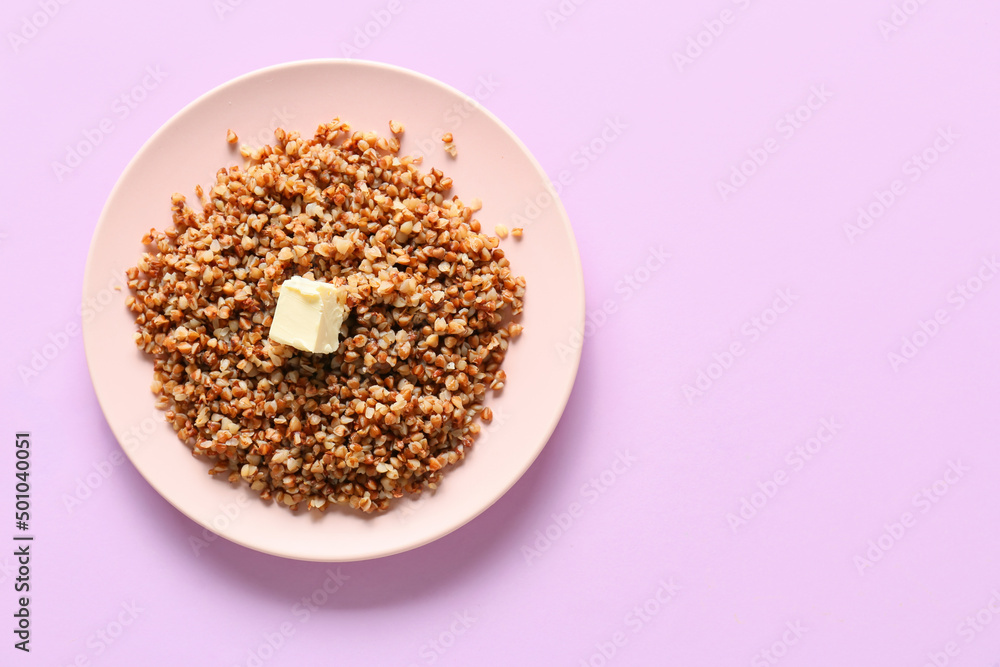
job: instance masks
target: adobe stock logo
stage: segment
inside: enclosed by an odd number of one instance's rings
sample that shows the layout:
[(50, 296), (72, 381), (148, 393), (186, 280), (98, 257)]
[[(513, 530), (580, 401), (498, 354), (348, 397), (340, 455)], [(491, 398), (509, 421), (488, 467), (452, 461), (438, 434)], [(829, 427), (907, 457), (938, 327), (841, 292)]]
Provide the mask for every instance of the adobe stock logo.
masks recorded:
[[(910, 511), (903, 511), (895, 521), (883, 524), (883, 531), (874, 539), (868, 541), (866, 550), (863, 555), (854, 556), (853, 561), (859, 575), (862, 576), (877, 563), (917, 525), (920, 516)], [(911, 505), (922, 514), (927, 513), (948, 494), (952, 486), (956, 485), (971, 469), (959, 460), (948, 461), (949, 467), (940, 478), (925, 486), (911, 498)]]
[(126, 431), (122, 430), (119, 434), (121, 441), (121, 448), (116, 448), (106, 457), (96, 462), (91, 465), (92, 470), (88, 470), (76, 478), (76, 484), (72, 493), (63, 493), (62, 501), (68, 514), (72, 514), (102, 486), (126, 460), (124, 453), (130, 453), (137, 449), (155, 433), (157, 426), (162, 423), (162, 416), (158, 415), (147, 417)]
[(908, 192), (907, 180), (910, 184), (917, 184), (923, 177), (940, 159), (944, 154), (950, 151), (961, 136), (950, 127), (940, 127), (933, 141), (920, 152), (912, 154), (903, 164), (901, 168), (902, 176), (907, 179), (897, 178), (890, 182), (885, 190), (876, 189), (868, 202), (857, 209), (857, 216), (854, 223), (846, 223), (843, 227), (847, 239), (852, 245), (885, 216)]
[[(702, 22), (703, 29), (688, 37), (684, 50), (673, 52), (673, 59), (679, 73), (683, 73), (686, 68), (692, 65), (708, 51), (722, 36), (730, 25), (736, 22), (738, 15), (732, 10), (727, 8), (720, 11), (716, 18), (708, 19)], [(739, 10), (744, 11), (750, 8), (753, 0), (732, 0)]]
[[(633, 636), (638, 634), (654, 620), (680, 592), (680, 587), (672, 577), (658, 580), (656, 590), (640, 604), (636, 604), (624, 617), (622, 625), (631, 630)], [(594, 649), (587, 658), (578, 661), (578, 667), (606, 667), (618, 655), (619, 651), (629, 643), (631, 636), (623, 630), (617, 630), (610, 635), (606, 641), (599, 641), (593, 645)]]
[(956, 285), (947, 295), (947, 303), (953, 308), (941, 307), (936, 309), (931, 317), (920, 320), (910, 334), (903, 336), (899, 349), (888, 353), (887, 359), (894, 372), (899, 372), (900, 367), (913, 361), (924, 348), (941, 333), (942, 329), (951, 322), (951, 316), (961, 310), (977, 296), (1000, 272), (1000, 264), (995, 254), (984, 259), (974, 274)]
[(767, 667), (776, 664), (788, 654), (790, 648), (797, 645), (799, 641), (809, 629), (802, 626), (801, 620), (790, 621), (785, 624), (786, 629), (780, 638), (767, 647), (758, 652), (751, 661), (751, 667)]
[(443, 127), (439, 125), (432, 129), (427, 136), (415, 142), (415, 146), (407, 146), (407, 151), (415, 158), (425, 158), (434, 151), (442, 147), (442, 140), (445, 134), (455, 132), (463, 125), (465, 119), (469, 118), (473, 110), (482, 108), (482, 103), (489, 99), (502, 84), (495, 79), (493, 73), (477, 77), (476, 84), (471, 96), (463, 95), (462, 101), (456, 102), (442, 115)]
[(620, 116), (606, 118), (600, 130), (586, 142), (579, 145), (570, 157), (570, 163), (577, 169), (560, 169), (554, 172), (557, 176), (549, 182), (547, 186), (534, 195), (525, 197), (523, 206), (520, 211), (512, 214), (508, 226), (512, 228), (520, 227), (526, 229), (538, 219), (542, 212), (555, 203), (556, 197), (561, 197), (564, 191), (575, 182), (576, 176), (588, 170), (590, 166), (599, 160), (630, 126), (622, 120)]
[(897, 32), (908, 24), (911, 19), (921, 10), (928, 0), (904, 0), (902, 3), (893, 5), (892, 11), (888, 19), (881, 19), (877, 22), (877, 26), (884, 40), (888, 40), (892, 34)]
[(750, 181), (782, 146), (782, 142), (789, 143), (821, 109), (835, 96), (824, 84), (810, 87), (809, 94), (803, 103), (785, 114), (775, 123), (774, 129), (781, 139), (771, 136), (764, 140), (762, 144), (746, 151), (747, 158), (732, 166), (729, 177), (716, 183), (716, 188), (723, 202), (727, 201)]
[(579, 493), (580, 500), (573, 500), (563, 512), (551, 514), (552, 522), (543, 528), (535, 531), (533, 543), (522, 545), (521, 552), (529, 566), (541, 557), (572, 528), (576, 525), (585, 512), (587, 507), (597, 502), (626, 473), (636, 464), (637, 460), (627, 449), (617, 452), (615, 460), (608, 466), (581, 486)]
[[(33, 378), (37, 377), (83, 332), (75, 317), (55, 331), (48, 334), (47, 340), (32, 350), (27, 365), (23, 363), (18, 365), (17, 370), (22, 381), (26, 386)], [(78, 317), (83, 324), (91, 321), (106, 309), (111, 303), (121, 303), (120, 295), (124, 286), (124, 269), (110, 272), (110, 279), (104, 288), (82, 303), (78, 309)]]
[(554, 33), (559, 25), (566, 22), (570, 17), (576, 13), (577, 9), (588, 0), (560, 0), (559, 4), (556, 6), (555, 10), (549, 9), (544, 12), (544, 16), (550, 28)]
[[(964, 641), (966, 645), (970, 644), (985, 631), (995, 618), (1000, 617), (1000, 592), (997, 588), (993, 588), (989, 599), (981, 608), (965, 617), (958, 625), (955, 631)], [(957, 640), (950, 640), (938, 651), (927, 652), (927, 661), (922, 667), (945, 667), (952, 663), (952, 659), (960, 655), (961, 647)], [(991, 667), (1000, 667), (999, 662)]]
[(53, 172), (60, 183), (85, 161), (104, 140), (108, 136), (114, 132), (117, 127), (116, 122), (124, 122), (152, 92), (159, 87), (168, 75), (159, 65), (146, 67), (139, 82), (113, 100), (110, 105), (110, 115), (103, 117), (95, 127), (85, 127), (81, 132), (82, 138), (74, 143), (65, 145), (65, 154), (62, 161), (54, 160), (51, 164)]
[(75, 656), (71, 665), (78, 667), (89, 667), (99, 657), (109, 650), (141, 616), (145, 609), (139, 606), (133, 601), (123, 601), (120, 605), (121, 609), (108, 621), (87, 637), (85, 644), (87, 651), (80, 652)]
[(15, 54), (29, 42), (37, 36), (61, 10), (62, 6), (69, 4), (70, 0), (41, 0), (38, 4), (39, 10), (28, 16), (23, 17), (18, 33), (8, 32), (7, 37), (12, 49)]
[(225, 19), (226, 15), (233, 12), (237, 8), (242, 5), (244, 0), (215, 0), (213, 4), (213, 8), (220, 21)]
[(565, 362), (573, 358), (575, 353), (582, 349), (583, 342), (590, 339), (594, 334), (605, 326), (613, 315), (619, 312), (620, 305), (628, 302), (666, 265), (671, 256), (662, 246), (650, 248), (644, 260), (615, 283), (614, 292), (622, 296), (611, 299), (606, 299), (599, 308), (587, 311), (582, 331), (579, 327), (572, 327), (566, 338), (555, 344), (555, 349), (561, 361)]
[(343, 42), (339, 44), (342, 56), (346, 58), (356, 57), (374, 41), (378, 39), (383, 32), (405, 8), (401, 0), (390, 0), (383, 9), (373, 10), (370, 14), (372, 18), (363, 25), (355, 28), (354, 37), (351, 43)]
[[(466, 608), (460, 612), (456, 612), (452, 615), (453, 621), (435, 636), (420, 646), (417, 653), (423, 660), (425, 664), (431, 665), (438, 661), (456, 642), (472, 628), (479, 619)], [(416, 667), (412, 663), (408, 667)]]
[[(240, 660), (234, 667), (262, 667), (272, 659), (298, 630), (291, 620), (285, 620), (269, 631), (261, 634)], [(313, 591), (291, 607), (290, 613), (299, 624), (306, 624), (314, 613), (328, 603), (351, 578), (338, 567), (336, 571), (327, 569), (325, 578)], [(278, 664), (289, 664), (287, 660), (280, 660)]]
[(693, 405), (696, 399), (703, 396), (736, 364), (737, 360), (745, 355), (752, 343), (756, 343), (800, 298), (789, 289), (778, 289), (770, 307), (766, 307), (758, 314), (745, 321), (737, 328), (746, 340), (736, 340), (720, 352), (713, 353), (711, 362), (698, 370), (693, 383), (684, 384), (681, 389), (688, 405)]
[(740, 498), (740, 504), (737, 512), (730, 512), (725, 517), (728, 524), (734, 533), (754, 519), (795, 475), (804, 469), (807, 463), (814, 459), (824, 448), (832, 442), (845, 425), (834, 416), (821, 420), (814, 436), (809, 438), (802, 444), (797, 445), (787, 453), (784, 460), (789, 469), (783, 467), (776, 470), (762, 481), (758, 480), (756, 484), (757, 490)]

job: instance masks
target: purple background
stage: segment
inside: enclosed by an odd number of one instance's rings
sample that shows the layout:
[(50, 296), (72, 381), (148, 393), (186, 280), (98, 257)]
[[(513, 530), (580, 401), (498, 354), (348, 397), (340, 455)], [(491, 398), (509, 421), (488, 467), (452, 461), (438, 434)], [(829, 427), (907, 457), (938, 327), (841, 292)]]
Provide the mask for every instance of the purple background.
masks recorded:
[[(33, 433), (33, 651), (21, 655), (5, 626), (2, 664), (159, 665), (606, 665), (995, 666), (1000, 660), (999, 281), (990, 266), (1000, 247), (996, 198), (1000, 53), (997, 3), (850, 0), (834, 3), (750, 0), (674, 3), (561, 2), (472, 3), (455, 0), (266, 3), (262, 0), (148, 3), (12, 0), (2, 9), (6, 212), (0, 223), (0, 260), (4, 285), (2, 428)], [(130, 158), (155, 129), (195, 97), (244, 72), (289, 60), (352, 55), (425, 72), (472, 96), (483, 77), (497, 88), (480, 102), (522, 137), (561, 190), (584, 260), (590, 318), (579, 376), (561, 424), (538, 461), (506, 496), (470, 525), (424, 548), (376, 561), (335, 566), (281, 560), (219, 540), (198, 544), (204, 533), (154, 493), (119, 452), (93, 396), (79, 332), (81, 282), (89, 241), (105, 198)], [(113, 127), (69, 174), (53, 168), (105, 118)], [(14, 606), (12, 557), (0, 555), (0, 608), (9, 625)], [(0, 508), (13, 505), (13, 447), (5, 446), (0, 471)], [(117, 99), (142, 84), (147, 67), (162, 73), (130, 108)], [(49, 342), (64, 346), (30, 378), (21, 373)], [(657, 271), (644, 266), (654, 249), (671, 256)], [(859, 206), (875, 216), (858, 227)]]

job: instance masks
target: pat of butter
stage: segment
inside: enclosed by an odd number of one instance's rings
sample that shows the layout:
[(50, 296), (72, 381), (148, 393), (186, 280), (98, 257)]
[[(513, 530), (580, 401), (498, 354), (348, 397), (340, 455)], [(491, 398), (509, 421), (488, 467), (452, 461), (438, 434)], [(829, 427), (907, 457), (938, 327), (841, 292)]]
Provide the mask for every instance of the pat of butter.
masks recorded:
[(346, 302), (347, 292), (346, 287), (306, 279), (300, 276), (293, 276), (282, 283), (269, 334), (271, 340), (305, 351), (326, 354), (334, 352), (339, 346), (339, 335), (341, 326), (348, 313)]

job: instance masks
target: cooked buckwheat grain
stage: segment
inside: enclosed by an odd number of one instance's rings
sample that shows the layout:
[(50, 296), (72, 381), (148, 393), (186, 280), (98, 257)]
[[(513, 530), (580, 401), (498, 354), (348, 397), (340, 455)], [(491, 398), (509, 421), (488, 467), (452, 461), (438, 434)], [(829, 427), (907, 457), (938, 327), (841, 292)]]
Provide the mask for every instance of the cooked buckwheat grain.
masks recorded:
[[(210, 473), (244, 481), (265, 498), (293, 508), (323, 509), (336, 502), (368, 512), (386, 509), (392, 498), (436, 487), (445, 468), (465, 457), (480, 430), (477, 415), (489, 422), (493, 414), (483, 404), (487, 389), (501, 390), (507, 377), (500, 368), (511, 338), (522, 330), (509, 319), (521, 312), (526, 281), (513, 273), (496, 238), (481, 233), (473, 208), (446, 194), (453, 182), (437, 169), (421, 174), (413, 157), (400, 157), (398, 138), (351, 131), (347, 124), (336, 120), (320, 126), (311, 140), (278, 128), (274, 145), (240, 149), (249, 165), (220, 170), (209, 192), (196, 188), (203, 211), (195, 211), (179, 193), (172, 196), (173, 227), (142, 237), (151, 248), (127, 274), (132, 293), (126, 302), (137, 318), (136, 344), (153, 358), (153, 393), (179, 437), (197, 455), (213, 461)], [(331, 355), (312, 354), (269, 341), (268, 333), (281, 283), (293, 275), (347, 285), (349, 311), (339, 349)], [(402, 124), (391, 122), (392, 133), (402, 133)]]

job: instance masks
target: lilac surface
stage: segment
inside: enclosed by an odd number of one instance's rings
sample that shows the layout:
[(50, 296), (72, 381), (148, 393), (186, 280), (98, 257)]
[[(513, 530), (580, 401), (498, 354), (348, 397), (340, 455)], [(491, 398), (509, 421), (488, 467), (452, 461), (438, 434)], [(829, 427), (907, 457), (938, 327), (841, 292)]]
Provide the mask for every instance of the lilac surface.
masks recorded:
[[(261, 1), (149, 3), (11, 1), (2, 9), (6, 189), (0, 248), (4, 284), (3, 426), (33, 433), (33, 650), (29, 656), (3, 645), (2, 664), (407, 665), (954, 665), (992, 667), (1000, 661), (1000, 576), (998, 279), (997, 126), (1000, 6), (989, 2), (846, 2), (569, 3), (475, 3), (452, 1), (269, 4)], [(500, 502), (462, 530), (419, 550), (381, 560), (336, 566), (286, 561), (217, 540), (201, 545), (202, 530), (163, 501), (128, 464), (107, 464), (118, 448), (94, 399), (78, 331), (80, 290), (87, 247), (104, 200), (131, 156), (161, 124), (198, 95), (244, 72), (283, 61), (345, 55), (388, 62), (429, 74), (473, 96), (484, 79), (496, 87), (480, 101), (518, 134), (562, 188), (585, 268), (590, 318), (578, 380), (562, 422), (538, 462)], [(71, 173), (53, 169), (105, 117), (114, 127)], [(0, 607), (9, 624), (14, 605), (12, 556), (0, 556)], [(13, 447), (6, 447), (0, 474), (0, 507), (13, 508)], [(66, 344), (34, 377), (21, 376), (49, 340)], [(161, 73), (133, 109), (117, 99), (142, 83), (148, 68)], [(877, 212), (880, 197), (887, 209), (865, 229), (857, 224), (859, 206)], [(385, 23), (366, 44), (357, 36), (375, 16)], [(808, 460), (799, 452), (819, 432), (827, 441)], [(655, 251), (671, 256), (655, 271), (644, 267)], [(782, 118), (812, 100), (797, 126)], [(925, 151), (936, 161), (923, 171), (912, 159)], [(754, 174), (731, 182), (734, 167)], [(68, 510), (68, 496), (90, 495)]]

